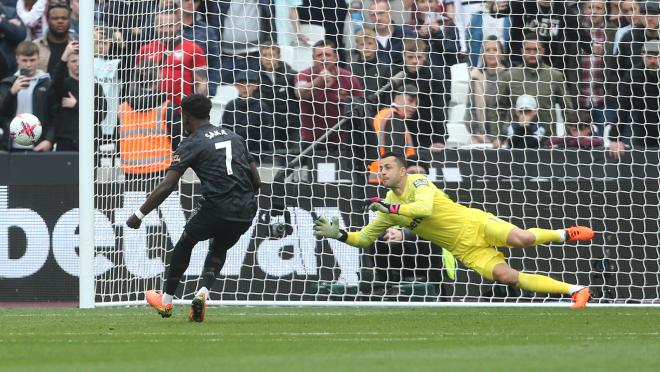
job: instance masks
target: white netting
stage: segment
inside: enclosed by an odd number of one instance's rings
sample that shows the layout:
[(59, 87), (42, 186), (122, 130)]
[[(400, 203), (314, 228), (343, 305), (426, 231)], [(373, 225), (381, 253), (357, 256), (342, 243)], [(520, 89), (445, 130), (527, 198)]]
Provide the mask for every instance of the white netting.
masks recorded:
[[(459, 263), (454, 276), (453, 259), (407, 230), (404, 243), (379, 243), (363, 252), (337, 241), (316, 240), (312, 233), (313, 220), (319, 215), (340, 216), (341, 226), (353, 231), (368, 223), (364, 200), (384, 193), (373, 163), (385, 148), (406, 152), (413, 172), (425, 172), (457, 202), (495, 214), (521, 227), (561, 228), (577, 224), (592, 226), (598, 235), (592, 243), (543, 245), (536, 248), (503, 250), (513, 268), (592, 287), (596, 300), (650, 302), (659, 299), (658, 208), (658, 6), (657, 2), (553, 1), (397, 1), (207, 0), (96, 1), (94, 70), (107, 98), (108, 115), (97, 134), (95, 204), (106, 219), (96, 225), (96, 303), (142, 300), (145, 289), (161, 289), (168, 258), (200, 194), (198, 180), (190, 170), (183, 178), (177, 191), (145, 219), (140, 230), (129, 230), (124, 223), (164, 175), (171, 149), (183, 139), (177, 105), (185, 94), (204, 93), (213, 99), (212, 123), (227, 126), (246, 138), (250, 152), (257, 157), (264, 186), (258, 200), (260, 208), (252, 227), (227, 255), (227, 261), (211, 294), (213, 300), (544, 301), (557, 298), (490, 283)], [(196, 290), (208, 242), (198, 243), (176, 297), (190, 299)]]

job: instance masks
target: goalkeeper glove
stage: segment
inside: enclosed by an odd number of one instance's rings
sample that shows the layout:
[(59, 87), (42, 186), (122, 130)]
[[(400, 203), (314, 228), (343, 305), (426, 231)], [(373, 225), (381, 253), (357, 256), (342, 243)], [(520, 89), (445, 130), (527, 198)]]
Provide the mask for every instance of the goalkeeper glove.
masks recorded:
[(346, 241), (347, 235), (345, 231), (339, 229), (339, 221), (338, 217), (333, 217), (332, 222), (328, 221), (325, 217), (322, 216), (315, 221), (314, 232), (315, 236), (322, 238), (331, 238), (336, 239), (342, 241)]
[(371, 198), (367, 199), (372, 203), (368, 206), (370, 210), (376, 212), (389, 213), (394, 214), (398, 214), (400, 206), (399, 204), (391, 204), (384, 201), (384, 199), (375, 197), (377, 198)]

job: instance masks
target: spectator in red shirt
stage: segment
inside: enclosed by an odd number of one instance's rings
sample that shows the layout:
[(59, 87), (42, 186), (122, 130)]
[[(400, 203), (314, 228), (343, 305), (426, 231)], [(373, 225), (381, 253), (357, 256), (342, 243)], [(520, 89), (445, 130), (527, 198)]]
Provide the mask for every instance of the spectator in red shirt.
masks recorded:
[(162, 78), (160, 89), (167, 94), (176, 105), (180, 104), (183, 95), (190, 95), (194, 93), (195, 74), (201, 70), (205, 70), (207, 66), (207, 60), (203, 47), (190, 40), (184, 39), (181, 35), (181, 27), (179, 11), (170, 8), (161, 10), (156, 16), (155, 25), (157, 35), (156, 39), (142, 46), (139, 51), (136, 60), (137, 64), (148, 61), (160, 66)]
[[(301, 139), (304, 146), (324, 135), (327, 129), (332, 127), (339, 122), (341, 103), (350, 97), (363, 97), (363, 92), (359, 80), (350, 71), (337, 67), (338, 57), (334, 44), (329, 41), (322, 40), (313, 45), (313, 66), (299, 72), (294, 81), (296, 88), (296, 95), (300, 100)], [(346, 140), (345, 130), (331, 134), (326, 142), (336, 144)]]

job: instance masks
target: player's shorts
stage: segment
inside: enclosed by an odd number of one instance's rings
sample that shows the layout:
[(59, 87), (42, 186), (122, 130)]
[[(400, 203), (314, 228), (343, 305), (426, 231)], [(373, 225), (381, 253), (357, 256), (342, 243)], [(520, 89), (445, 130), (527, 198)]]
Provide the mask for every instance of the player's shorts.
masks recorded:
[(509, 247), (507, 244), (507, 239), (512, 230), (516, 228), (516, 226), (493, 215), (493, 214), (481, 211), (475, 211), (466, 222), (465, 228), (456, 246), (452, 251), (456, 256), (465, 266), (474, 270), (487, 279), (492, 280), (492, 273), (495, 266), (501, 263), (506, 263), (502, 252), (498, 251), (495, 247)]
[(252, 225), (252, 221), (237, 221), (227, 220), (225, 216), (221, 215), (218, 207), (209, 202), (202, 201), (192, 213), (184, 228), (186, 234), (197, 241), (201, 241), (214, 238), (217, 244), (224, 246), (228, 249), (235, 244), (238, 240)]

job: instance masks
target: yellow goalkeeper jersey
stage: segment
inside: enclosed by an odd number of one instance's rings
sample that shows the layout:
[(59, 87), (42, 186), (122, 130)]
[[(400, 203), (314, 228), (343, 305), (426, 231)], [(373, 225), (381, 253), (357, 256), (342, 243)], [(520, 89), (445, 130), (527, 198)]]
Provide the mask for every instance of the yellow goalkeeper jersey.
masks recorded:
[(477, 237), (463, 237), (463, 233), (470, 232), (473, 236), (475, 224), (481, 223), (486, 219), (494, 216), (483, 211), (466, 207), (453, 201), (429, 179), (423, 175), (408, 175), (405, 189), (401, 195), (396, 195), (392, 190), (388, 191), (385, 201), (394, 204), (400, 204), (399, 214), (391, 214), (378, 212), (376, 218), (358, 232), (349, 232), (346, 243), (353, 246), (364, 248), (369, 246), (390, 227), (395, 226), (406, 227), (413, 231), (420, 237), (459, 255), (470, 248), (470, 243), (462, 240), (471, 240)]

